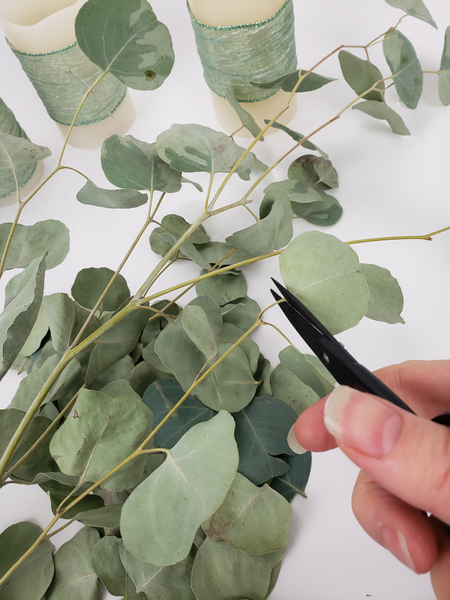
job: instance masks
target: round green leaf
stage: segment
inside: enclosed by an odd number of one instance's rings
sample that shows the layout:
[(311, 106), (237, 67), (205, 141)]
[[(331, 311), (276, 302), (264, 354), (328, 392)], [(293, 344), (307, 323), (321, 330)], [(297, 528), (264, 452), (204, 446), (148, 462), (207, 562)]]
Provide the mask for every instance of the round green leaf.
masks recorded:
[(407, 107), (412, 109), (416, 108), (422, 92), (423, 86), (423, 77), (422, 68), (412, 44), (401, 32), (396, 29), (390, 31), (385, 35), (383, 43), (383, 49), (385, 57), (394, 78), (394, 84), (398, 93), (400, 98)]
[(273, 477), (286, 473), (289, 469), (287, 463), (278, 456), (293, 454), (287, 443), (287, 434), (298, 416), (292, 408), (277, 398), (267, 397), (257, 397), (245, 408), (234, 415), (236, 422), (236, 439), (239, 451), (239, 472), (256, 485), (260, 485), (268, 481)]
[(198, 528), (221, 504), (236, 473), (238, 458), (236, 443), (234, 439), (234, 421), (228, 413), (222, 411), (215, 417), (207, 422), (194, 425), (168, 453), (165, 462), (135, 489), (124, 504), (121, 520), (121, 531), (125, 547), (133, 554), (142, 560), (157, 565), (172, 565), (188, 556)]
[(366, 94), (363, 93), (371, 88), (374, 84), (383, 79), (383, 76), (378, 68), (367, 59), (361, 59), (347, 51), (343, 50), (339, 52), (339, 60), (342, 72), (346, 81), (359, 97), (362, 93), (365, 100), (371, 100), (380, 102), (384, 101), (382, 92), (385, 88), (384, 80), (378, 84), (376, 89)]
[[(102, 268), (87, 268), (80, 271), (77, 275), (71, 290), (73, 298), (82, 306), (89, 309), (93, 308), (115, 273), (110, 269), (104, 267)], [(121, 307), (130, 297), (130, 291), (126, 282), (123, 276), (119, 274), (106, 295), (100, 307), (100, 311), (114, 311)]]
[(192, 573), (192, 587), (196, 600), (210, 600), (220, 598), (262, 600), (266, 598), (271, 580), (272, 572), (279, 563), (284, 553), (284, 549), (273, 553), (257, 556), (234, 550), (223, 541), (213, 541), (208, 537), (201, 545), (195, 558)]
[(168, 164), (161, 160), (156, 151), (156, 145), (140, 141), (130, 135), (123, 137), (114, 134), (104, 142), (101, 151), (101, 160), (103, 171), (110, 182), (120, 188), (130, 188), (138, 190), (156, 190), (164, 192), (177, 192), (181, 187), (181, 173), (172, 169)]
[[(5, 269), (21, 268), (27, 268), (36, 258), (40, 258), (46, 253), (46, 268), (51, 269), (62, 263), (69, 251), (70, 241), (69, 230), (62, 222), (55, 220), (42, 221), (30, 226), (17, 224), (9, 251), (8, 252)], [(11, 223), (4, 223), (0, 225), (0, 253), (3, 253), (11, 227)]]
[(271, 487), (284, 497), (289, 503), (298, 493), (306, 498), (305, 490), (309, 477), (311, 469), (311, 453), (307, 452), (299, 455), (285, 457), (286, 462), (290, 465), (290, 470), (285, 474), (275, 478), (271, 483)]
[(99, 541), (100, 535), (95, 529), (84, 527), (73, 538), (61, 546), (54, 558), (55, 568), (55, 575), (45, 599), (50, 600), (66, 600), (70, 598), (81, 598), (85, 600), (100, 600), (101, 596), (96, 575), (91, 565), (91, 554), (95, 544)]
[[(54, 568), (52, 554), (55, 546), (48, 540), (40, 544), (36, 549), (18, 568), (11, 576), (6, 584), (0, 589), (0, 600), (15, 600), (21, 598), (29, 600), (41, 600), (50, 584), (53, 578)], [(39, 526), (30, 522), (20, 522), (9, 527), (0, 534), (0, 577), (2, 577), (31, 546), (43, 531)]]
[(214, 540), (224, 540), (231, 548), (250, 554), (260, 555), (282, 549), (286, 547), (291, 516), (291, 507), (287, 501), (270, 487), (265, 485), (261, 488), (253, 484), (243, 476), (237, 473), (224, 501), (215, 513), (202, 524), (202, 528), (208, 537)]
[(391, 274), (388, 270), (375, 265), (363, 264), (361, 267), (361, 271), (368, 283), (370, 295), (366, 316), (371, 319), (386, 322), (391, 324), (398, 323), (405, 323), (400, 314), (403, 308), (403, 295), (397, 280)]
[(335, 334), (356, 325), (366, 313), (369, 294), (367, 283), (360, 271), (358, 256), (352, 248), (335, 237), (315, 231), (310, 231), (302, 234), (293, 240), (280, 256), (280, 271), (286, 287), (301, 300), (330, 331)]
[[(161, 159), (169, 164), (173, 169), (183, 172), (200, 172), (205, 171), (210, 173), (229, 172), (245, 151), (242, 147), (238, 146), (230, 137), (225, 134), (203, 126), (191, 124), (175, 124), (168, 130), (159, 135), (156, 142), (156, 148)], [(238, 168), (238, 172), (245, 171), (251, 167), (254, 160), (253, 156), (249, 154), (243, 160)]]
[(89, 0), (80, 9), (75, 21), (76, 38), (81, 49), (91, 61), (105, 71), (109, 71), (128, 87), (140, 90), (152, 90), (158, 88), (171, 72), (174, 60), (171, 38), (166, 26), (159, 22), (149, 4), (144, 0)]
[[(57, 431), (51, 442), (50, 450), (63, 473), (80, 477), (82, 481), (94, 482), (100, 479), (136, 450), (152, 430), (153, 416), (148, 408), (139, 400), (129, 397), (111, 398), (100, 392), (82, 389), (74, 406), (63, 425)], [(140, 457), (129, 463), (105, 482), (103, 486), (112, 491), (120, 491), (131, 488), (140, 479), (146, 458)], [(121, 434), (117, 435), (119, 429)], [(127, 426), (123, 427), (124, 422)]]

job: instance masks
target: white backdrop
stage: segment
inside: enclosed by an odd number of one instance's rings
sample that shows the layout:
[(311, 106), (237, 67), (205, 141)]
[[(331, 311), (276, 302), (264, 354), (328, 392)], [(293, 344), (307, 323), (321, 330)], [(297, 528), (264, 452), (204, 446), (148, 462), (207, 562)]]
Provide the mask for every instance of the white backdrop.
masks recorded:
[[(450, 225), (449, 166), (450, 109), (439, 104), (436, 74), (426, 74), (424, 94), (415, 112), (407, 109), (390, 93), (390, 105), (402, 115), (412, 135), (408, 137), (394, 136), (384, 122), (376, 121), (356, 111), (347, 111), (342, 118), (318, 134), (314, 141), (329, 154), (341, 177), (336, 196), (344, 207), (344, 218), (328, 231), (343, 240), (383, 236), (424, 234)], [(299, 497), (293, 501), (294, 514), (288, 550), (272, 600), (432, 600), (434, 596), (428, 577), (412, 574), (362, 532), (351, 513), (350, 497), (357, 470), (337, 449), (324, 455), (315, 455), (306, 500)], [(355, 247), (362, 261), (387, 267), (398, 279), (405, 295), (404, 324), (392, 326), (367, 320), (339, 336), (351, 353), (370, 369), (410, 359), (448, 359), (450, 240), (449, 233), (436, 237), (433, 242), (409, 241), (365, 244)], [(126, 211), (113, 211), (80, 205), (74, 196), (84, 182), (76, 174), (66, 171), (55, 177), (24, 211), (22, 222), (27, 225), (46, 218), (61, 219), (71, 230), (71, 251), (65, 262), (48, 274), (46, 292), (69, 291), (78, 270), (90, 266), (116, 267), (144, 218), (145, 207)], [(209, 90), (204, 83), (184, 0), (153, 0), (152, 5), (159, 19), (170, 27), (177, 56), (173, 73), (159, 90), (149, 93), (130, 91), (137, 118), (127, 133), (150, 143), (173, 123), (196, 123), (218, 128)], [(310, 2), (295, 0), (298, 66), (307, 69), (340, 44), (365, 44), (396, 23), (401, 13), (381, 0), (317, 0)], [(33, 141), (49, 146), (54, 155), (43, 165), (46, 174), (54, 167), (63, 136), (49, 117), (4, 40), (0, 40), (0, 94)], [(354, 96), (342, 80), (336, 56), (320, 67), (319, 73), (340, 79), (319, 91), (299, 97), (292, 128), (306, 134), (338, 113)], [(424, 71), (438, 70), (445, 29), (450, 23), (449, 0), (428, 0), (427, 5), (439, 26), (437, 31), (421, 21), (406, 18), (401, 29), (416, 46)], [(0, 530), (19, 520), (31, 520), (44, 526), (50, 518), (49, 503), (42, 491), (7, 485), (0, 493)], [(249, 294), (263, 306), (270, 304), (269, 276), (277, 276), (277, 260), (248, 268)], [(107, 183), (100, 169), (99, 149), (68, 148), (65, 162), (86, 173), (100, 185)], [(156, 260), (149, 249), (147, 236), (137, 248), (137, 257), (123, 271), (131, 289), (136, 289)], [(183, 192), (170, 199), (166, 211), (180, 213), (189, 221), (202, 207), (202, 196), (188, 185)], [(270, 135), (257, 153), (263, 161), (271, 164), (290, 143), (283, 133)], [(274, 362), (285, 343), (267, 327), (255, 335), (263, 353)], [(213, 239), (222, 239), (236, 228), (236, 218), (220, 217), (206, 226)], [(0, 406), (8, 406), (18, 379), (11, 373), (2, 384)], [(196, 274), (196, 268), (183, 265), (164, 277), (160, 285)], [(12, 221), (16, 208), (9, 201), (0, 201), (0, 222)], [(281, 315), (272, 310), (267, 316), (291, 334)], [(375, 49), (372, 59), (388, 74), (380, 48)], [(73, 534), (73, 526), (52, 541), (58, 546)], [(288, 164), (280, 166), (270, 180), (284, 178)], [(242, 209), (239, 225), (252, 224), (249, 215)], [(296, 233), (312, 227), (303, 222), (295, 222)], [(240, 180), (235, 181), (228, 197), (242, 189)], [(255, 204), (261, 197), (261, 192), (254, 193)], [(205, 184), (205, 177), (192, 177)]]

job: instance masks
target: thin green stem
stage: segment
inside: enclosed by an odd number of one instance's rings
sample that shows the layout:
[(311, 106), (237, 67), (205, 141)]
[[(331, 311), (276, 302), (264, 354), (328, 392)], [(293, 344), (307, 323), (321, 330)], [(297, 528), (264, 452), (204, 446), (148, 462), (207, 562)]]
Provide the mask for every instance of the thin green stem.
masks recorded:
[(417, 240), (432, 241), (433, 237), (442, 233), (446, 232), (450, 230), (450, 226), (422, 235), (391, 236), (378, 237), (361, 239), (349, 241), (346, 242), (347, 244), (352, 245), (363, 243), (367, 243), (385, 241), (396, 241), (413, 240)]

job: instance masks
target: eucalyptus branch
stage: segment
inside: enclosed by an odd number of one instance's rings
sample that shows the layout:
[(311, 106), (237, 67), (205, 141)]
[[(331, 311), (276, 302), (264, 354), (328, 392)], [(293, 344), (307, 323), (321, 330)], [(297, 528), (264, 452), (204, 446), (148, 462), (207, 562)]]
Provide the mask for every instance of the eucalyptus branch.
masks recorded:
[(435, 236), (442, 233), (446, 232), (450, 230), (450, 226), (445, 227), (427, 234), (421, 235), (392, 236), (370, 238), (348, 241), (345, 243), (352, 245), (363, 243), (377, 242), (384, 241), (396, 241), (413, 240), (417, 240), (432, 241)]

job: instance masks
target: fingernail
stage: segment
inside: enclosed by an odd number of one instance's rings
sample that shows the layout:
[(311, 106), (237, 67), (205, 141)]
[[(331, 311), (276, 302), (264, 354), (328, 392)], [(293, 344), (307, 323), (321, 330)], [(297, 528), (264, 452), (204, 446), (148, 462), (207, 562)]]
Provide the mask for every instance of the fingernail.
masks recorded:
[(297, 440), (295, 433), (295, 423), (294, 423), (289, 432), (287, 437), (287, 441), (290, 448), (295, 454), (303, 454), (307, 452), (307, 450), (302, 446), (301, 446)]
[(416, 570), (410, 554), (408, 548), (405, 536), (399, 531), (385, 524), (380, 524), (378, 528), (378, 539), (382, 546), (388, 550), (401, 562), (410, 569), (416, 572)]
[(394, 447), (400, 436), (403, 422), (399, 414), (374, 398), (346, 386), (337, 386), (328, 398), (325, 405), (324, 416), (325, 426), (333, 436), (347, 445), (371, 457), (382, 458)]

